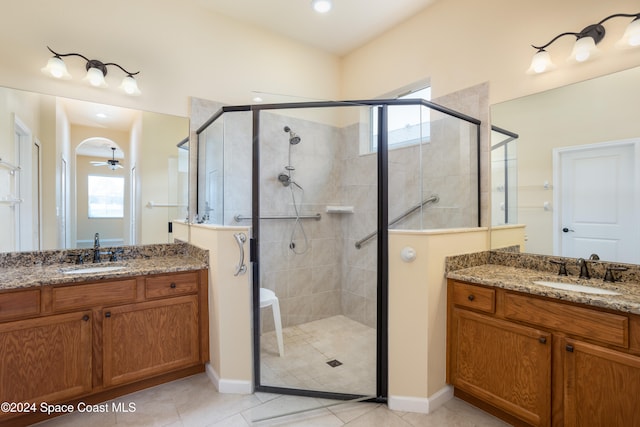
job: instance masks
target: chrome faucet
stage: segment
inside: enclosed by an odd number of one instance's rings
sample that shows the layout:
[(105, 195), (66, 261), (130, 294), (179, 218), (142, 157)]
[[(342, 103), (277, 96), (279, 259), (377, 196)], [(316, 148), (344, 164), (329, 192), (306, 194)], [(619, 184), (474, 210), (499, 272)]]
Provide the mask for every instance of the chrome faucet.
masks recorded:
[(93, 250), (94, 248), (93, 261), (95, 263), (100, 263), (101, 261), (101, 257), (100, 246), (99, 233), (95, 233), (94, 238), (94, 245)]

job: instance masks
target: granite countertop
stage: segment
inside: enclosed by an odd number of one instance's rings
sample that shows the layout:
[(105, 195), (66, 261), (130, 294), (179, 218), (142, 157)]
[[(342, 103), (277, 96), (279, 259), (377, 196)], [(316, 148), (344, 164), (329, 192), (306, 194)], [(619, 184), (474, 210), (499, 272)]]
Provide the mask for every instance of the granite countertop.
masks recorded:
[[(69, 256), (73, 257), (77, 251), (54, 251), (23, 253), (1, 254), (0, 273), (0, 291), (40, 286), (103, 280), (118, 279), (134, 276), (198, 270), (208, 268), (208, 256), (207, 251), (201, 250), (190, 245), (181, 243), (164, 245), (148, 245), (124, 248), (121, 260), (111, 262), (107, 260), (97, 263), (86, 262), (78, 265), (68, 261)], [(114, 270), (69, 274), (64, 272), (85, 270), (104, 267), (122, 267)]]
[[(489, 286), (566, 301), (578, 303), (627, 313), (640, 314), (640, 282), (635, 271), (625, 273), (623, 280), (612, 283), (603, 281), (600, 273), (589, 279), (580, 279), (575, 272), (571, 271), (569, 276), (561, 276), (548, 270), (558, 267), (547, 267), (550, 257), (544, 257), (540, 261), (542, 268), (538, 269), (533, 255), (522, 254), (520, 260), (518, 254), (499, 254), (493, 257), (489, 254), (486, 258), (482, 257), (473, 260), (470, 266), (452, 259), (454, 267), (448, 269), (447, 278)], [(538, 281), (544, 281), (583, 285), (616, 292), (621, 295), (593, 294), (569, 290), (561, 290), (534, 283)], [(630, 266), (630, 270), (634, 270), (634, 266)], [(611, 263), (615, 265), (622, 265), (617, 263)], [(519, 263), (527, 266), (518, 265)]]

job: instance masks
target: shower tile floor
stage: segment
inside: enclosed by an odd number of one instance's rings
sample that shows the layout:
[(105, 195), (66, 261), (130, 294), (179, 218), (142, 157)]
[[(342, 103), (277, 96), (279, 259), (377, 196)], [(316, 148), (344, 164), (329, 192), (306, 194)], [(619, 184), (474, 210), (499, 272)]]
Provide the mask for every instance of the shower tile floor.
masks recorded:
[[(264, 332), (261, 337), (261, 384), (267, 386), (366, 395), (375, 395), (376, 387), (376, 333), (374, 329), (341, 315), (339, 315), (283, 329), (284, 357), (279, 355), (275, 331)], [(337, 360), (340, 364), (332, 363)]]

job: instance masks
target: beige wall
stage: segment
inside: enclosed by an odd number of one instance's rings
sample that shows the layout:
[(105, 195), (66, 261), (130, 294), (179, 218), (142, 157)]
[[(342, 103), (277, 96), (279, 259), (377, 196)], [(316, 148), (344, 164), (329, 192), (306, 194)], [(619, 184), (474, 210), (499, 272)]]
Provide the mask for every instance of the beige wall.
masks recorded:
[[(389, 404), (392, 409), (426, 412), (438, 404), (428, 399), (446, 387), (446, 297), (445, 256), (487, 250), (489, 243), (487, 228), (473, 229), (418, 231), (402, 231), (390, 230), (389, 235)], [(404, 262), (399, 255), (404, 247), (412, 247), (416, 253), (416, 259), (412, 262)]]
[(498, 249), (516, 245), (519, 246), (519, 250), (523, 252), (525, 251), (525, 224), (517, 224), (515, 225), (509, 225), (495, 226), (491, 228), (491, 249)]
[(559, 68), (553, 72), (541, 75), (525, 75), (535, 51), (530, 44), (544, 44), (562, 32), (577, 31), (614, 13), (635, 13), (640, 11), (636, 0), (620, 0), (613, 3), (599, 0), (542, 0), (531, 2), (500, 0), (441, 0), (375, 40), (347, 55), (342, 61), (341, 93), (343, 98), (352, 99), (374, 97), (426, 78), (431, 80), (434, 98), (483, 82), (489, 82), (491, 104), (640, 65), (640, 49), (621, 51), (612, 46), (621, 36), (630, 20), (620, 18), (609, 21), (605, 24), (607, 35), (599, 45), (605, 53), (599, 60), (577, 65), (570, 65), (565, 62), (574, 39), (566, 36), (548, 49)]
[[(339, 57), (208, 11), (193, 0), (136, 0), (113, 0), (107, 3), (98, 3), (81, 0), (64, 0), (57, 2), (43, 2), (39, 0), (24, 0), (4, 7), (0, 16), (0, 64), (0, 85), (90, 101), (184, 116), (188, 116), (188, 97), (193, 96), (234, 104), (250, 104), (253, 90), (320, 99), (338, 99)], [(123, 73), (111, 67), (107, 76), (108, 90), (92, 89), (80, 82), (85, 72), (81, 58), (64, 59), (74, 79), (70, 81), (58, 81), (44, 76), (40, 71), (50, 56), (45, 45), (61, 53), (76, 52), (107, 62), (115, 62), (140, 74), (137, 78), (142, 93), (141, 97), (128, 97), (116, 90)], [(287, 25), (285, 16), (282, 25)]]
[[(536, 76), (525, 75), (534, 51), (529, 45), (545, 43), (561, 32), (576, 31), (613, 13), (637, 11), (635, 0), (618, 0), (614, 4), (597, 0), (541, 0), (533, 3), (502, 0), (441, 0), (364, 46), (341, 58), (213, 13), (190, 1), (164, 1), (161, 5), (151, 0), (135, 1), (115, 0), (104, 6), (80, 0), (64, 0), (56, 3), (24, 0), (4, 9), (0, 17), (0, 58), (11, 58), (0, 62), (0, 85), (146, 110), (187, 116), (189, 95), (235, 104), (251, 102), (251, 90), (257, 90), (319, 99), (347, 99), (375, 97), (420, 80), (431, 79), (435, 97), (484, 82), (491, 83), (491, 104), (639, 65), (640, 50), (619, 51), (612, 48), (627, 23), (627, 19), (614, 19), (606, 23), (607, 36), (600, 45), (606, 54), (597, 61), (571, 66), (563, 63), (571, 48), (571, 36), (560, 40), (549, 49), (560, 66), (554, 73)], [(137, 98), (123, 96), (116, 90), (118, 73), (114, 71), (110, 90), (94, 90), (74, 81), (55, 81), (39, 73), (49, 55), (46, 44), (61, 51), (75, 51), (107, 61), (114, 61), (141, 72), (139, 80), (143, 95)], [(70, 71), (82, 77), (82, 61), (68, 60)], [(95, 28), (110, 28), (108, 38)], [(63, 9), (74, 13), (59, 13)]]
[(177, 231), (180, 236), (190, 235), (190, 243), (209, 251), (209, 319), (210, 359), (207, 371), (219, 391), (230, 393), (250, 393), (253, 389), (252, 315), (251, 268), (244, 274), (234, 275), (239, 259), (239, 251), (234, 237), (234, 233), (244, 233), (247, 238), (244, 245), (245, 261), (249, 266), (249, 229), (245, 227), (220, 227), (194, 224), (189, 226), (188, 232), (184, 230), (185, 226), (178, 222)]

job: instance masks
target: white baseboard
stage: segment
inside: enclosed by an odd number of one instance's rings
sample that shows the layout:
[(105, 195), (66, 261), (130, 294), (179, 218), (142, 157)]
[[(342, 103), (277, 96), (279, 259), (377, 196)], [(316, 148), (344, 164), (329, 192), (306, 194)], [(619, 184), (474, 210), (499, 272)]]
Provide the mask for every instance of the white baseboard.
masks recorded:
[(453, 386), (447, 385), (429, 398), (424, 398), (405, 396), (388, 396), (388, 407), (393, 410), (405, 412), (425, 413), (426, 414), (432, 412), (448, 401), (453, 398)]
[(226, 394), (253, 394), (253, 386), (252, 381), (225, 379), (221, 379), (209, 362), (205, 366), (206, 374), (214, 385), (218, 392)]

